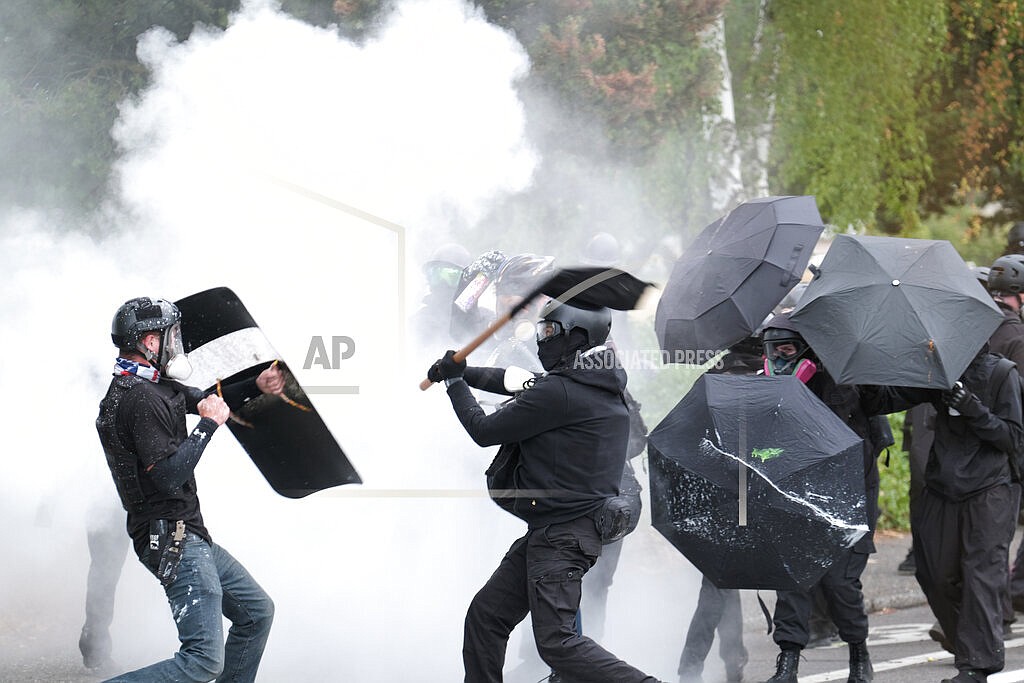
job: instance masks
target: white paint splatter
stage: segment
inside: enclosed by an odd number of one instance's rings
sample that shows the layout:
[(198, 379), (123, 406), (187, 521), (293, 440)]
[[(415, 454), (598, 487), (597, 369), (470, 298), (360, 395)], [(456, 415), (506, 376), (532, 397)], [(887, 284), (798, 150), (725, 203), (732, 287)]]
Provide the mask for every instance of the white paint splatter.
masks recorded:
[(734, 460), (759, 476), (770, 486), (785, 498), (804, 507), (831, 526), (845, 531), (844, 540), (845, 547), (852, 546), (870, 530), (866, 524), (852, 524), (832, 514), (806, 499), (802, 498), (791, 492), (783, 490), (772, 481), (762, 472), (751, 464), (733, 454), (724, 451), (707, 438), (703, 438), (700, 444), (701, 454), (706, 454), (711, 451)]

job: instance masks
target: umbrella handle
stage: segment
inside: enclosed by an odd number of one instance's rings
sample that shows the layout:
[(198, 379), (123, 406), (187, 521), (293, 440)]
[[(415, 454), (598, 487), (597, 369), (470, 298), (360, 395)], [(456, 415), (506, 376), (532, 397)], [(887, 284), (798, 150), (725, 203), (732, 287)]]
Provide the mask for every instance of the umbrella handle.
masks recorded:
[[(521, 310), (522, 306), (518, 306), (499, 317), (493, 322), (482, 332), (465, 346), (454, 354), (453, 359), (456, 363), (460, 363), (464, 361), (466, 357), (484, 343), (492, 335), (511, 320), (512, 315), (519, 310)], [(434, 383), (429, 379), (423, 379), (419, 385), (420, 390), (426, 391)]]

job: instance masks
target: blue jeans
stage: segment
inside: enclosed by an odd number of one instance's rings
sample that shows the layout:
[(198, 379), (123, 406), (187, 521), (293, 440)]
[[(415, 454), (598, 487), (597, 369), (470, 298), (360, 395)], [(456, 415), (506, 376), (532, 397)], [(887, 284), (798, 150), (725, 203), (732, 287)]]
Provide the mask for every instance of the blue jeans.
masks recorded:
[[(151, 683), (205, 683), (209, 681), (246, 683), (254, 680), (268, 637), (274, 613), (273, 602), (239, 562), (220, 546), (211, 545), (191, 532), (186, 535), (176, 580), (165, 591), (178, 632), (181, 647), (174, 657), (141, 669), (109, 679), (108, 683), (146, 682)], [(223, 637), (222, 614), (232, 622), (226, 642)]]

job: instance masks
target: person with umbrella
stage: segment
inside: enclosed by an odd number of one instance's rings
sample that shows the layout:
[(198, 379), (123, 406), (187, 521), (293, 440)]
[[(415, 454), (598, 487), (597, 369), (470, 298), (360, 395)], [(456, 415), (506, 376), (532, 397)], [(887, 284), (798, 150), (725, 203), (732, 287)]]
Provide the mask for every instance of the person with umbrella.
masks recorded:
[(936, 408), (935, 434), (925, 473), (925, 486), (911, 520), (917, 579), (954, 653), (957, 675), (945, 683), (986, 682), (988, 675), (1002, 670), (1004, 663), (1002, 604), (1008, 580), (1008, 555), (1017, 515), (1019, 492), (1012, 475), (1023, 441), (1020, 380), (1010, 361), (989, 353), (987, 343), (977, 353), (951, 390), (899, 387), (865, 387), (865, 399), (875, 411), (896, 412), (926, 402)]
[[(506, 386), (504, 370), (497, 368), (470, 368), (450, 350), (428, 370), (428, 381), (444, 381), (455, 412), (466, 431), (478, 445), (518, 444), (519, 465), (514, 469), (514, 494), (509, 511), (529, 524), (525, 534), (513, 543), (498, 567), (471, 602), (465, 621), (463, 656), (466, 682), (500, 682), (508, 639), (512, 629), (530, 613), (538, 651), (546, 663), (567, 679), (614, 683), (652, 683), (656, 679), (627, 664), (575, 629), (583, 576), (599, 558), (604, 537), (597, 523), (607, 500), (616, 497), (625, 462), (629, 432), (629, 416), (623, 396), (625, 372), (607, 359), (610, 352), (604, 346), (612, 323), (608, 308), (582, 308), (553, 300), (546, 305), (537, 328), (538, 356), (547, 373), (511, 389)], [(470, 383), (489, 392), (512, 394), (514, 399), (492, 414), (486, 415), (468, 388)]]
[[(849, 647), (849, 683), (860, 683), (872, 680), (873, 671), (866, 645), (868, 622), (860, 578), (866, 566), (868, 554), (874, 552), (873, 533), (877, 516), (879, 478), (868, 410), (862, 404), (860, 392), (856, 386), (837, 384), (821, 364), (810, 347), (790, 320), (788, 314), (781, 314), (767, 321), (762, 332), (766, 375), (795, 375), (863, 440), (863, 466), (869, 531), (831, 566), (819, 583), (840, 637)], [(814, 594), (809, 590), (778, 591), (774, 617), (774, 639), (780, 648), (775, 675), (769, 679), (769, 683), (796, 683), (800, 653), (809, 641), (809, 624)]]

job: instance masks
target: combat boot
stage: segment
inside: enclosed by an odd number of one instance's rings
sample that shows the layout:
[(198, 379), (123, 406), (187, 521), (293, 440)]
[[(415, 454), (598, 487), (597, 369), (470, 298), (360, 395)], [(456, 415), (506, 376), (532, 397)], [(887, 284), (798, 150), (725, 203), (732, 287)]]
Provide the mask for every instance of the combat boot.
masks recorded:
[(777, 658), (777, 667), (775, 675), (764, 683), (798, 683), (797, 677), (800, 654), (800, 650), (796, 649), (788, 649), (780, 652)]
[(873, 670), (865, 640), (858, 643), (849, 643), (849, 675), (847, 683), (867, 683), (873, 680)]

